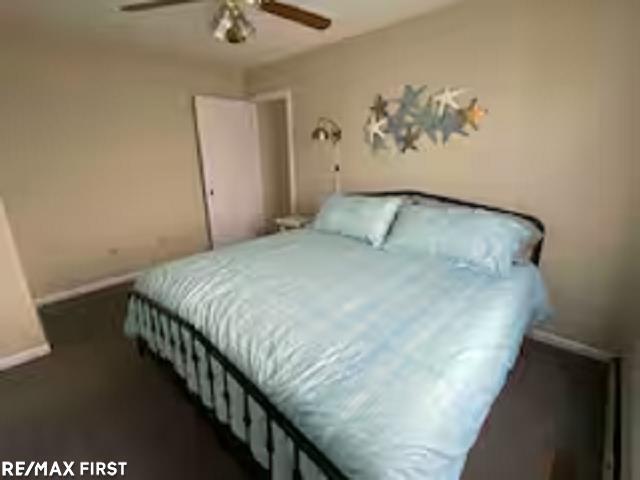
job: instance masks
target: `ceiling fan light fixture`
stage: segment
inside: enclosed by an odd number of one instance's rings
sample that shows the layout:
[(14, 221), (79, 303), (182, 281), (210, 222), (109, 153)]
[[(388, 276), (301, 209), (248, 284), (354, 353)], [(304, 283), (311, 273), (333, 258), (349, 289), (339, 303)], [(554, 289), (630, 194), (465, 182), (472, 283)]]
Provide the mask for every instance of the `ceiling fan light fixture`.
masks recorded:
[[(236, 44), (246, 42), (248, 38), (255, 34), (256, 30), (254, 26), (244, 13), (244, 9), (248, 6), (254, 7), (256, 10), (320, 31), (328, 29), (331, 25), (331, 19), (305, 9), (277, 0), (216, 0), (218, 7), (210, 22), (211, 34), (220, 42)], [(203, 2), (205, 0), (143, 0), (145, 1), (120, 6), (119, 11), (128, 13), (143, 12), (162, 8)]]
[(214, 38), (222, 42), (234, 44), (243, 43), (250, 37), (255, 34), (255, 28), (242, 11), (233, 1), (225, 1), (219, 8), (212, 19), (211, 26)]

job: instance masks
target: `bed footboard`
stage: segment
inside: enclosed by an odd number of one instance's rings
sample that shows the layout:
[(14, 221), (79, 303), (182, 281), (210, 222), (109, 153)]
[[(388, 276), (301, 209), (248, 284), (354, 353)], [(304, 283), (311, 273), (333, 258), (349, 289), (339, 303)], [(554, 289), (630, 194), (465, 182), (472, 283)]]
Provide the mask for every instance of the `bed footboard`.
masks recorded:
[(144, 295), (134, 290), (129, 295), (129, 314), (137, 324), (136, 344), (140, 354), (152, 353), (155, 358), (169, 364), (193, 400), (211, 422), (222, 443), (249, 465), (259, 476), (270, 479), (291, 478), (295, 480), (330, 479), (343, 479), (347, 478), (308, 438), (281, 413), (255, 385), (198, 330), (176, 314)]

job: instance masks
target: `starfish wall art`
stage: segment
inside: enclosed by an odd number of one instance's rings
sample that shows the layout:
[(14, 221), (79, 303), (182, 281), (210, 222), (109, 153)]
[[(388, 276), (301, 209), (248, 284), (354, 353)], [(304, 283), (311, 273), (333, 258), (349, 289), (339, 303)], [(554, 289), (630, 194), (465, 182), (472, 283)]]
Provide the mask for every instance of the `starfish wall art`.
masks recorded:
[[(380, 95), (376, 95), (365, 126), (365, 139), (374, 151), (388, 148), (391, 141), (402, 154), (410, 150), (418, 150), (417, 142), (424, 133), (433, 144), (441, 143), (446, 144), (454, 134), (468, 136), (467, 126), (471, 126), (474, 130), (478, 130), (480, 120), (489, 112), (479, 106), (477, 98), (473, 98), (467, 106), (461, 106), (458, 102), (459, 95), (466, 93), (466, 89), (446, 87), (436, 93), (429, 95), (426, 86), (415, 87), (406, 85), (400, 98), (387, 100)], [(426, 102), (421, 101), (426, 96)]]

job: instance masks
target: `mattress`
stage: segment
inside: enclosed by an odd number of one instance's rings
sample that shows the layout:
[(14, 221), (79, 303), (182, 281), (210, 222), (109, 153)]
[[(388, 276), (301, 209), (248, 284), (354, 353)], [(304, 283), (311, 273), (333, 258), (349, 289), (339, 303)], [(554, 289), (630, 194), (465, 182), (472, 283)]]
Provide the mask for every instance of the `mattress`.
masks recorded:
[[(466, 269), (440, 258), (408, 256), (386, 252), (349, 238), (300, 229), (263, 238), (161, 265), (140, 277), (134, 288), (180, 316), (201, 332), (263, 392), (317, 447), (351, 479), (426, 479), (451, 480), (459, 478), (468, 453), (517, 356), (522, 339), (531, 322), (543, 319), (548, 313), (545, 289), (538, 269), (532, 265), (516, 266), (508, 277), (497, 277)], [(132, 304), (124, 329), (132, 337), (148, 333), (139, 311)], [(198, 366), (174, 365), (194, 385)], [(259, 442), (248, 439), (256, 458), (264, 464), (266, 452), (260, 451)], [(204, 395), (204, 403), (219, 402)]]

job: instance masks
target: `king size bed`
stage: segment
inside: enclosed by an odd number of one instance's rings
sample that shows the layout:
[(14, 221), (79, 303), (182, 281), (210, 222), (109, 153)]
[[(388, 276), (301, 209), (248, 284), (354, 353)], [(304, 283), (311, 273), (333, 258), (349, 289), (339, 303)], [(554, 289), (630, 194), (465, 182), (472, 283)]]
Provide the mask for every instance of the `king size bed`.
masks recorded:
[[(493, 207), (417, 192), (389, 192), (339, 197), (325, 206), (311, 228), (277, 234), (161, 265), (140, 276), (131, 293), (124, 331), (142, 348), (170, 365), (218, 430), (225, 432), (232, 446), (268, 478), (438, 479), (453, 480), (460, 477), (467, 455), (518, 354), (522, 339), (531, 323), (548, 315), (545, 289), (538, 270), (544, 231), (543, 223), (532, 216)], [(510, 235), (518, 237), (517, 243), (500, 241)], [(367, 224), (377, 215), (376, 226)]]

